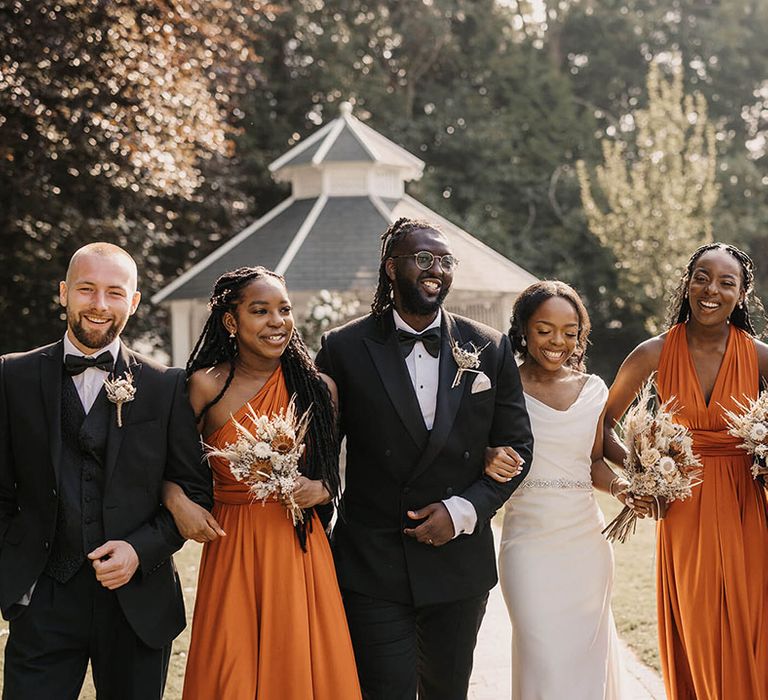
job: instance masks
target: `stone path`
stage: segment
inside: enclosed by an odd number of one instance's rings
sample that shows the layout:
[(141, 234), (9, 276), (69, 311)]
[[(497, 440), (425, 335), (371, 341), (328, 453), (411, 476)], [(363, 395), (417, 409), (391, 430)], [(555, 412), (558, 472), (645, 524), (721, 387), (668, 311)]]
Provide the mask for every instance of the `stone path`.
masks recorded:
[[(511, 693), (510, 687), (511, 683), (511, 629), (507, 612), (498, 584), (491, 592), (487, 610), (479, 635), (475, 655), (474, 669), (470, 684), (469, 700), (509, 700)], [(641, 663), (629, 648), (622, 645), (625, 670), (625, 697), (621, 700), (665, 700), (663, 684), (658, 674)]]

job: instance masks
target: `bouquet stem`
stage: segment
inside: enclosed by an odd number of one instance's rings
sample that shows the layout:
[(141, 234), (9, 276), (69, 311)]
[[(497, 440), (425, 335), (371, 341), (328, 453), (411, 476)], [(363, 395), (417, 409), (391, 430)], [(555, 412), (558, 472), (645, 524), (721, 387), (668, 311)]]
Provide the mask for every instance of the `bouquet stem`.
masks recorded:
[(635, 534), (637, 523), (637, 514), (628, 506), (624, 506), (620, 512), (605, 528), (602, 532), (610, 542), (614, 542), (618, 541), (622, 543), (626, 542), (630, 535)]

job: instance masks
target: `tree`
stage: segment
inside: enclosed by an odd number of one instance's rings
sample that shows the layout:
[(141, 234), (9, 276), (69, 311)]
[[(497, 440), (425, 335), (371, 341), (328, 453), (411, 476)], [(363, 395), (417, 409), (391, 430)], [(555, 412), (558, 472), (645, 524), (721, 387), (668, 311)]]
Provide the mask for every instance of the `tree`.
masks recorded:
[[(614, 370), (625, 347), (642, 333), (642, 328), (632, 331), (634, 319), (613, 303), (616, 281), (611, 259), (584, 223), (575, 168), (575, 159), (598, 157), (599, 147), (593, 136), (597, 124), (591, 108), (575, 99), (570, 73), (554, 69), (548, 53), (535, 45), (540, 33), (523, 36), (515, 29), (515, 15), (495, 0), (436, 0), (430, 5), (379, 0), (360, 3), (327, 0), (322, 3), (296, 2), (292, 12), (280, 15), (262, 31), (259, 46), (265, 80), (247, 95), (245, 130), (237, 145), (248, 174), (244, 186), (262, 214), (288, 193), (269, 179), (266, 164), (337, 114), (338, 100), (352, 99), (357, 116), (427, 162), (423, 179), (409, 185), (409, 192), (540, 277), (559, 277), (573, 283), (590, 304), (597, 350), (592, 365), (608, 377)], [(411, 27), (414, 17), (424, 23), (417, 42)]]
[(679, 54), (685, 67), (684, 84), (686, 93), (699, 91), (707, 101), (709, 122), (715, 127), (718, 162), (717, 182), (721, 189), (712, 215), (714, 239), (730, 241), (750, 251), (757, 262), (757, 292), (768, 290), (768, 265), (761, 258), (766, 245), (765, 222), (768, 200), (766, 104), (768, 60), (763, 41), (768, 28), (768, 3), (745, 0), (608, 0), (547, 1), (547, 6), (558, 7), (554, 17), (548, 14), (544, 43), (555, 40), (560, 46), (549, 55), (561, 55), (560, 71), (570, 77), (575, 100), (593, 110), (600, 138), (621, 129), (620, 116), (646, 105), (643, 84), (645, 67), (651, 57)]
[[(626, 298), (638, 313), (644, 313), (648, 330), (654, 333), (660, 331), (667, 299), (673, 290), (682, 268), (693, 247), (712, 240), (712, 213), (717, 201), (715, 132), (707, 117), (707, 104), (701, 94), (687, 95), (683, 89), (683, 70), (677, 61), (673, 65), (670, 79), (662, 77), (658, 62), (652, 62), (649, 68), (647, 80), (648, 106), (625, 118), (624, 123), (634, 125), (634, 141), (603, 139), (603, 164), (596, 167), (596, 181), (605, 200), (606, 210), (596, 201), (585, 163), (581, 161), (577, 164), (583, 204), (590, 229), (614, 254)], [(632, 296), (635, 290), (641, 290), (641, 298)]]
[[(0, 157), (0, 233), (0, 323), (3, 327), (0, 353), (51, 340), (63, 331), (56, 328), (56, 285), (73, 250), (89, 241), (103, 239), (123, 245), (136, 257), (145, 289), (151, 291), (165, 276), (178, 270), (188, 249), (176, 245), (191, 238), (198, 247), (237, 220), (239, 195), (225, 176), (207, 181), (205, 173), (221, 171), (221, 161), (229, 156), (237, 86), (256, 59), (251, 48), (254, 38), (245, 19), (257, 8), (227, 0), (63, 0), (39, 2), (16, 0), (0, 6)], [(130, 328), (139, 333), (150, 324), (132, 323)], [(146, 320), (148, 304), (139, 308)]]

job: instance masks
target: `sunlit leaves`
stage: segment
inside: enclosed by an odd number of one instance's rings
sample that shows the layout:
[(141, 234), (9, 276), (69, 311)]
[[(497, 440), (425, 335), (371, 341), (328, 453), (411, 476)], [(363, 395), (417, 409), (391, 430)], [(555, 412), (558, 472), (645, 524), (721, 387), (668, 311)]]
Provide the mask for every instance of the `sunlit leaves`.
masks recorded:
[[(615, 255), (625, 289), (625, 298), (631, 300), (638, 312), (646, 311), (648, 315), (646, 326), (650, 332), (658, 332), (663, 317), (666, 300), (679, 279), (679, 273), (690, 252), (701, 243), (712, 240), (712, 213), (717, 201), (715, 134), (707, 116), (707, 103), (700, 94), (684, 94), (682, 68), (678, 61), (671, 65), (672, 75), (668, 80), (661, 75), (658, 64), (654, 62), (650, 66), (647, 80), (648, 108), (634, 111), (634, 140), (603, 140), (603, 163), (596, 168), (595, 178), (604, 201), (604, 207), (596, 201), (586, 166), (580, 161), (578, 168), (583, 204), (591, 230)], [(640, 292), (642, 297), (638, 298), (631, 292)]]
[[(38, 147), (51, 160), (73, 144), (64, 142), (64, 135), (73, 132), (86, 136), (84, 143), (91, 148), (90, 163), (82, 163), (82, 170), (111, 179), (115, 187), (130, 188), (138, 184), (149, 196), (159, 193), (189, 197), (200, 184), (199, 157), (225, 152), (229, 96), (239, 63), (252, 57), (248, 47), (252, 38), (234, 17), (243, 18), (232, 3), (225, 0), (171, 3), (127, 0), (96, 1), (64, 0), (54, 3), (17, 2), (4, 18), (1, 31), (10, 49), (0, 58), (0, 88), (4, 112), (15, 111), (32, 119), (40, 140)], [(13, 148), (7, 157), (18, 158)]]
[[(233, 153), (232, 138), (242, 113), (237, 111), (238, 99), (258, 76), (257, 34), (252, 30), (273, 7), (231, 0), (18, 0), (0, 5), (0, 227), (4, 244), (0, 253), (0, 321), (6, 329), (0, 350), (18, 349), (21, 342), (51, 339), (46, 327), (55, 316), (55, 286), (69, 254), (82, 243), (101, 238), (124, 245), (137, 256), (145, 290), (150, 292), (187, 262), (189, 248), (178, 242), (196, 240), (191, 249), (209, 250), (208, 237), (220, 239), (222, 226), (231, 234), (234, 201), (242, 204), (243, 194), (232, 187), (233, 179), (221, 163)], [(18, 332), (9, 320), (18, 314), (28, 319)]]

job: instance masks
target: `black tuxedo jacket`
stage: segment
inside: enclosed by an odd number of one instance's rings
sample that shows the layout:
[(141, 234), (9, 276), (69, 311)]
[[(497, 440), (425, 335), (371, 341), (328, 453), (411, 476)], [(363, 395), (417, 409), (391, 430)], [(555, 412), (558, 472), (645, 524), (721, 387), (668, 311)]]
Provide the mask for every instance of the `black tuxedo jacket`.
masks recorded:
[[(133, 375), (136, 392), (134, 400), (122, 406), (122, 428), (117, 426), (116, 407), (112, 405), (104, 471), (103, 521), (106, 540), (125, 540), (134, 545), (141, 565), (130, 582), (115, 591), (124, 613), (139, 638), (152, 648), (164, 647), (184, 628), (185, 620), (181, 589), (171, 555), (182, 546), (184, 540), (160, 502), (162, 480), (177, 481), (191, 498), (209, 509), (212, 504), (212, 486), (209, 468), (205, 465), (182, 370), (167, 368), (122, 346), (115, 370), (118, 375), (128, 369)], [(58, 470), (61, 447), (61, 405), (63, 340), (46, 347), (0, 358), (0, 607), (5, 615), (40, 576), (47, 562), (56, 526)]]
[[(325, 334), (316, 364), (338, 384), (342, 430), (347, 439), (346, 485), (333, 541), (340, 587), (389, 601), (427, 605), (463, 599), (484, 593), (495, 585), (497, 578), (490, 520), (524, 478), (531, 460), (533, 442), (519, 375), (508, 338), (497, 331), (468, 319), (443, 312), (437, 405), (433, 430), (427, 431), (397, 338), (391, 311), (379, 320), (370, 315)], [(406, 512), (457, 495), (471, 501), (479, 517), (473, 534), (460, 536), (441, 547), (430, 547), (402, 533), (404, 528), (415, 524), (407, 519)], [(485, 447), (511, 444), (526, 462), (523, 473), (504, 485), (483, 475)], [(475, 375), (466, 373), (458, 387), (450, 388), (457, 369), (451, 350), (451, 341), (483, 347), (480, 369), (491, 379), (491, 389), (475, 393), (470, 392)]]

